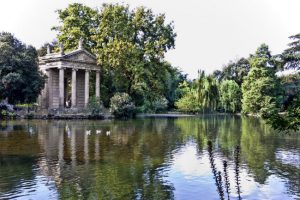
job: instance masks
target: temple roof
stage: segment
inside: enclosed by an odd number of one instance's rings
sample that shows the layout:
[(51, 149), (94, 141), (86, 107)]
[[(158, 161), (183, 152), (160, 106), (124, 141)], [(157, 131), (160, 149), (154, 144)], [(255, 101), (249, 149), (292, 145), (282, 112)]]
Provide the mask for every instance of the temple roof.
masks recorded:
[(96, 66), (96, 56), (84, 49), (77, 49), (63, 54), (61, 53), (54, 53), (46, 54), (45, 56), (41, 57), (39, 57), (39, 62), (40, 64), (44, 64), (52, 62), (64, 61), (68, 62), (80, 62), (90, 64), (95, 64)]

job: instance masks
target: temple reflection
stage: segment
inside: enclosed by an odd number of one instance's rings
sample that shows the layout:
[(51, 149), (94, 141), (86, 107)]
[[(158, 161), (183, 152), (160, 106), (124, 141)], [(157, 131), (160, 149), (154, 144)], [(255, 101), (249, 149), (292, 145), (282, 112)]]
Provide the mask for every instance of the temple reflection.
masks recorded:
[[(185, 179), (187, 174), (193, 179), (206, 180), (206, 184), (212, 186), (203, 190), (195, 190), (189, 195), (209, 195), (214, 198), (225, 199), (242, 199), (246, 197), (261, 198), (259, 188), (269, 186), (270, 183), (281, 182), (289, 195), (300, 196), (300, 187), (299, 176), (300, 166), (297, 158), (300, 154), (300, 138), (295, 135), (282, 135), (272, 133), (268, 127), (256, 120), (233, 117), (215, 117), (209, 118), (149, 119), (130, 121), (56, 121), (14, 121), (0, 122), (0, 179), (0, 194), (6, 194), (2, 198), (14, 197), (13, 194), (27, 195), (17, 189), (24, 183), (36, 184), (40, 178), (52, 195), (57, 194), (61, 199), (70, 198), (85, 199), (89, 198), (104, 199), (173, 199), (180, 195), (177, 179), (172, 179), (172, 172), (175, 178), (182, 177), (181, 181)], [(194, 161), (191, 161), (191, 152), (195, 154)], [(192, 162), (195, 166), (191, 168)]]

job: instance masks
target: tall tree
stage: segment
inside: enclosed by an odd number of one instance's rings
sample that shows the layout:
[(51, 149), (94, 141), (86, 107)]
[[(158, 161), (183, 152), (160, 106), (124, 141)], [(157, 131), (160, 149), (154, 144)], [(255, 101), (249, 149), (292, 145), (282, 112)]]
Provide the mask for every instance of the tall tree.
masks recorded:
[(90, 51), (96, 46), (95, 38), (98, 31), (97, 30), (99, 26), (100, 21), (99, 16), (97, 10), (84, 5), (78, 3), (74, 3), (69, 5), (66, 9), (62, 10), (57, 10), (58, 16), (60, 21), (60, 25), (52, 28), (54, 30), (58, 32), (57, 37), (59, 41), (63, 43), (66, 50), (75, 49), (77, 48), (79, 40), (82, 39), (84, 44), (84, 48)]
[(0, 35), (0, 99), (4, 99), (7, 98), (10, 103), (30, 103), (35, 101), (41, 90), (44, 86), (44, 77), (38, 69), (37, 62), (37, 53), (34, 47), (25, 45), (11, 34), (3, 31)]
[[(270, 109), (263, 113), (263, 116), (269, 124), (271, 124), (273, 128), (280, 130), (289, 130), (300, 131), (300, 96), (299, 79), (299, 75), (295, 75), (297, 74), (283, 77), (283, 81), (285, 88), (285, 94), (287, 97), (285, 101), (283, 106), (284, 110), (284, 114), (279, 114), (279, 109)], [(281, 55), (282, 62), (282, 66), (285, 66), (287, 69), (292, 68), (299, 70), (300, 68), (300, 34), (297, 34), (290, 37), (294, 41), (288, 44), (289, 48), (284, 51)]]
[(292, 42), (288, 44), (289, 48), (288, 48), (282, 53), (281, 57), (284, 62), (285, 63), (287, 68), (291, 68), (300, 69), (300, 33), (297, 34), (292, 36), (288, 37), (293, 40)]
[(271, 107), (277, 107), (279, 102), (280, 93), (281, 93), (279, 81), (275, 74), (276, 70), (273, 64), (272, 58), (267, 46), (263, 44), (261, 45), (253, 56), (251, 56), (250, 63), (250, 71), (244, 79), (242, 86), (243, 97), (242, 102), (242, 109), (244, 113), (250, 113), (254, 114), (259, 113)]
[(217, 80), (212, 76), (205, 76), (205, 72), (200, 70), (198, 73), (199, 73), (199, 77), (197, 81), (196, 82), (198, 91), (198, 100), (199, 104), (201, 107), (203, 112), (207, 111), (212, 112), (210, 111), (215, 111), (217, 108), (219, 100), (219, 96), (218, 85)]
[(110, 96), (115, 92), (125, 92), (129, 94), (139, 106), (145, 99), (152, 100), (163, 94), (163, 84), (161, 80), (161, 76), (165, 75), (164, 54), (170, 49), (174, 47), (176, 34), (174, 32), (173, 23), (166, 23), (164, 14), (155, 15), (152, 10), (144, 7), (139, 7), (134, 10), (130, 10), (129, 6), (117, 4), (105, 4), (98, 10), (87, 7), (80, 4), (71, 4), (67, 9), (58, 11), (61, 22), (60, 26), (54, 27), (58, 32), (58, 38), (60, 42), (66, 44), (66, 48), (74, 48), (77, 41), (82, 37), (85, 41), (85, 45), (91, 49), (97, 56), (98, 63), (102, 68), (102, 82), (112, 84), (106, 85), (103, 91), (109, 94), (101, 96)]
[(220, 102), (221, 106), (225, 111), (226, 112), (231, 112), (236, 113), (234, 112), (240, 111), (241, 107), (241, 97), (242, 95), (241, 90), (239, 86), (235, 81), (231, 80), (226, 80), (221, 82), (219, 90), (220, 96)]
[(230, 61), (228, 64), (223, 67), (222, 71), (218, 70), (216, 70), (212, 75), (220, 81), (223, 80), (233, 80), (241, 86), (243, 79), (248, 73), (250, 69), (250, 65), (248, 59), (244, 58), (241, 58), (236, 61)]

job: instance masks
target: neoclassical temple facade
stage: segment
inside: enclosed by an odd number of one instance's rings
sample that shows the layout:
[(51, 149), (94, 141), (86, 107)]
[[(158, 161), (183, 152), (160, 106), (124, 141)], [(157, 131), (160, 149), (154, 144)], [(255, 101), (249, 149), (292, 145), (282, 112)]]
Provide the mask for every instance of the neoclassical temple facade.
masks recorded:
[(74, 108), (82, 108), (86, 107), (89, 101), (89, 92), (90, 77), (91, 73), (95, 73), (95, 93), (96, 97), (100, 98), (100, 66), (97, 65), (95, 56), (83, 48), (81, 40), (77, 49), (67, 53), (64, 52), (63, 46), (60, 46), (60, 53), (51, 53), (49, 46), (46, 55), (39, 58), (39, 66), (42, 72), (46, 74), (48, 78), (46, 79), (45, 87), (41, 93), (39, 100), (40, 109), (53, 109)]

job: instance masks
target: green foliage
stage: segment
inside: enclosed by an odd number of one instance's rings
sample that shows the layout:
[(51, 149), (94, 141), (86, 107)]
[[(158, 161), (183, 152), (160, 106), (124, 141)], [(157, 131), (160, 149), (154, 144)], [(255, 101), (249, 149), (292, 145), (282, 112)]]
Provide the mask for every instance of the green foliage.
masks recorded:
[(135, 117), (136, 113), (136, 108), (130, 96), (126, 93), (116, 93), (111, 99), (110, 105), (111, 113), (117, 118), (131, 118)]
[(159, 96), (152, 102), (146, 101), (140, 109), (141, 112), (146, 113), (158, 113), (167, 111), (168, 107), (168, 101), (165, 97), (161, 96)]
[[(177, 96), (171, 92), (178, 83), (178, 79), (175, 79), (174, 84), (169, 80), (179, 75), (170, 70), (170, 65), (164, 62), (164, 55), (169, 49), (174, 48), (175, 38), (174, 28), (172, 23), (166, 23), (164, 14), (155, 15), (152, 10), (144, 7), (138, 7), (132, 11), (128, 6), (117, 4), (104, 4), (99, 10), (90, 8), (79, 4), (72, 4), (67, 8), (58, 12), (61, 25), (53, 28), (58, 32), (58, 39), (65, 45), (66, 49), (75, 49), (80, 38), (84, 38), (84, 46), (97, 55), (98, 63), (102, 68), (102, 77), (101, 96), (108, 97), (103, 101), (106, 106), (109, 99), (116, 92), (126, 92), (131, 96), (136, 104), (140, 106), (146, 101), (153, 102), (159, 96), (164, 95), (169, 101), (172, 107)], [(171, 82), (169, 87), (165, 87), (165, 83), (169, 81)]]
[(35, 102), (41, 90), (44, 86), (44, 78), (42, 74), (38, 69), (37, 62), (37, 53), (34, 47), (30, 46), (27, 46), (17, 39), (10, 33), (2, 32), (0, 35), (0, 99), (8, 99), (9, 103), (28, 103)]
[(218, 104), (219, 100), (219, 96), (218, 85), (217, 80), (211, 76), (205, 76), (204, 72), (199, 72), (199, 78), (196, 82), (198, 90), (198, 100), (199, 104), (201, 107), (203, 112), (207, 111), (209, 112), (216, 111)]
[(0, 119), (12, 119), (16, 118), (16, 114), (14, 110), (13, 110), (11, 105), (1, 102), (0, 103)]
[(289, 105), (286, 112), (281, 114), (279, 113), (278, 109), (272, 109), (268, 110), (263, 113), (263, 118), (266, 119), (267, 123), (269, 124), (275, 129), (282, 131), (290, 131), (288, 130), (299, 131), (300, 129), (300, 97), (295, 97)]
[(242, 95), (241, 90), (239, 86), (235, 81), (231, 80), (226, 80), (221, 82), (219, 91), (220, 95), (220, 103), (223, 110), (224, 108), (225, 112), (232, 112), (234, 113), (240, 111), (241, 107), (241, 99)]
[(218, 70), (214, 71), (213, 73), (213, 77), (220, 81), (225, 80), (233, 80), (240, 86), (242, 85), (243, 79), (248, 73), (250, 69), (250, 65), (248, 59), (244, 58), (241, 58), (236, 61), (235, 62), (231, 61), (225, 66), (223, 67), (222, 71)]
[(93, 96), (89, 99), (88, 108), (87, 106), (89, 113), (90, 111), (92, 115), (98, 115), (102, 112), (103, 108), (102, 101), (101, 103), (100, 98), (95, 97), (97, 96)]
[(97, 10), (83, 5), (78, 3), (74, 3), (69, 5), (66, 9), (57, 11), (58, 15), (61, 25), (51, 28), (59, 33), (57, 37), (59, 41), (63, 43), (66, 50), (75, 49), (77, 48), (79, 40), (82, 39), (84, 44), (83, 45), (87, 50), (91, 51), (96, 45), (95, 40), (92, 38), (96, 37), (97, 30), (100, 22), (99, 17)]
[(183, 94), (180, 88), (179, 89), (180, 84), (184, 82), (187, 78), (185, 77), (188, 75), (183, 75), (179, 69), (175, 68), (173, 68), (170, 64), (165, 62), (164, 65), (168, 65), (166, 67), (167, 70), (164, 77), (165, 77), (162, 81), (163, 86), (163, 91), (164, 95), (168, 102), (168, 108), (175, 108), (175, 103)]
[(287, 68), (291, 68), (300, 69), (300, 33), (297, 34), (292, 36), (288, 37), (294, 41), (288, 44), (289, 48), (284, 51), (280, 56), (283, 61), (283, 64), (287, 64), (286, 65)]
[(257, 51), (255, 55), (250, 59), (250, 64), (251, 68), (249, 73), (244, 79), (242, 86), (243, 99), (242, 100), (242, 109), (243, 113), (257, 114), (259, 113), (261, 114), (264, 110), (273, 108), (278, 107), (279, 99), (281, 93), (281, 89), (279, 81), (275, 74), (275, 68), (273, 65), (270, 54), (266, 49), (266, 48), (263, 44)]
[(52, 42), (43, 44), (37, 51), (39, 57), (45, 56), (47, 54), (47, 50), (48, 46), (50, 47), (50, 51), (52, 52), (56, 52), (59, 51), (59, 46), (57, 40), (53, 40)]
[(198, 93), (196, 89), (190, 87), (187, 82), (182, 82), (184, 83), (180, 84), (180, 88), (183, 94), (183, 95), (175, 104), (175, 105), (180, 111), (190, 113), (196, 113), (200, 111), (201, 109), (201, 107), (198, 100)]

